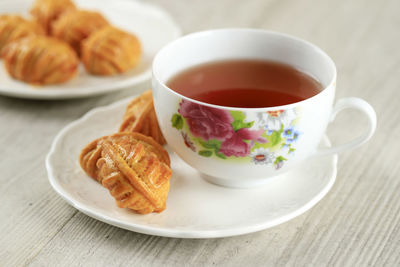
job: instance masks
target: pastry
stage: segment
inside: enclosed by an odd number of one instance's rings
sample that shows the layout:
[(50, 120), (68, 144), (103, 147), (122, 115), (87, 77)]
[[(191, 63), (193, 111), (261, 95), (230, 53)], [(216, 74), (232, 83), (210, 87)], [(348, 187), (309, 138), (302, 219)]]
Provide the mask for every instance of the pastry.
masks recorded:
[(107, 20), (99, 13), (85, 10), (73, 10), (75, 11), (66, 12), (61, 15), (58, 19), (53, 22), (52, 27), (51, 34), (55, 37), (60, 39), (70, 44), (79, 55), (80, 53), (80, 49), (81, 41), (88, 37), (92, 33), (97, 30), (109, 24)]
[(136, 36), (111, 26), (107, 26), (91, 34), (87, 39), (83, 41), (81, 48), (82, 57), (82, 61), (87, 71), (92, 74), (99, 75), (112, 75), (125, 72), (137, 65), (141, 54), (141, 47), (139, 41)]
[(32, 35), (44, 35), (45, 33), (43, 29), (39, 24), (34, 21), (29, 21), (17, 15), (0, 15), (0, 52), (5, 45), (20, 38)]
[(46, 33), (50, 34), (52, 22), (58, 18), (62, 14), (68, 11), (75, 10), (76, 8), (73, 2), (69, 0), (36, 0), (30, 12), (39, 24), (45, 29)]
[(120, 128), (120, 132), (138, 132), (151, 137), (157, 142), (162, 145), (167, 144), (161, 132), (156, 116), (153, 101), (152, 91), (148, 90), (138, 97), (132, 100), (128, 105)]
[(121, 208), (128, 208), (142, 214), (154, 212), (162, 212), (166, 207), (166, 201), (170, 185), (169, 180), (171, 176), (170, 162), (168, 154), (163, 148), (150, 137), (137, 133), (133, 133), (121, 132), (95, 140), (87, 145), (82, 151), (80, 157), (80, 164), (84, 171), (91, 177), (99, 182), (108, 189), (110, 193), (115, 199), (117, 206)]
[(79, 62), (75, 52), (66, 44), (54, 38), (43, 36), (30, 36), (14, 41), (3, 48), (2, 55), (6, 69), (11, 76), (16, 79), (33, 84), (43, 85), (48, 84), (62, 83), (70, 79), (76, 75)]

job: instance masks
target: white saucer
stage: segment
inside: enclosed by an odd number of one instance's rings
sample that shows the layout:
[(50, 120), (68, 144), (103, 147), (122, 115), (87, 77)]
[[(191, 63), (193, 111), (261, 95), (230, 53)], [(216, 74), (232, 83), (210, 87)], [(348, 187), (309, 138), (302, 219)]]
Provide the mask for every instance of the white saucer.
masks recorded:
[[(88, 9), (98, 11), (102, 14), (114, 25), (137, 35), (141, 42), (143, 50), (143, 54), (139, 65), (126, 73), (112, 77), (101, 77), (90, 75), (80, 65), (78, 76), (65, 84), (44, 86), (40, 87), (31, 85), (12, 79), (4, 68), (3, 63), (0, 59), (0, 94), (15, 97), (35, 99), (60, 99), (86, 97), (114, 91), (139, 84), (151, 78), (151, 66), (153, 58), (159, 49), (169, 42), (175, 39), (181, 35), (181, 31), (170, 16), (160, 8), (155, 6), (141, 1), (127, 0), (73, 0), (79, 8)], [(5, 14), (18, 14), (28, 16), (28, 12), (34, 0), (6, 0), (0, 2), (0, 15)]]
[[(55, 139), (46, 160), (46, 164), (49, 180), (54, 189), (70, 204), (87, 215), (107, 223), (129, 230), (142, 233), (161, 236), (187, 238), (208, 238), (232, 236), (254, 232), (274, 226), (289, 220), (305, 212), (325, 196), (334, 183), (336, 175), (337, 156), (314, 158), (291, 172), (272, 179), (270, 183), (254, 189), (235, 189), (220, 187), (209, 183), (202, 179), (199, 173), (185, 163), (174, 153), (170, 152), (173, 174), (171, 181), (171, 187), (166, 210), (159, 214), (138, 215), (127, 209), (121, 209), (116, 206), (112, 197), (106, 189), (85, 174), (79, 166), (78, 158), (81, 150), (87, 143), (101, 136), (111, 134), (117, 131), (129, 99), (125, 99), (109, 106), (94, 109), (78, 120), (70, 124), (61, 131)], [(325, 136), (323, 144), (329, 145), (329, 140)]]

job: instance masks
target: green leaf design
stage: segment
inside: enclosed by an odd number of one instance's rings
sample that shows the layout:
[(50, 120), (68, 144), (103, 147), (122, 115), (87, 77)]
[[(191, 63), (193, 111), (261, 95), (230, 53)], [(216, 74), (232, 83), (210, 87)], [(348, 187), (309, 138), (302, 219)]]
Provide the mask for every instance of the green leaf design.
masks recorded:
[(254, 122), (255, 121), (249, 122), (244, 122), (245, 118), (246, 118), (243, 112), (239, 111), (230, 111), (231, 114), (234, 120), (232, 123), (232, 128), (233, 126), (234, 131), (236, 131), (243, 128), (249, 128), (253, 126)]
[(202, 150), (197, 153), (200, 155), (206, 157), (210, 157), (212, 155), (212, 151), (208, 150)]
[(270, 135), (268, 139), (270, 142), (271, 147), (273, 147), (281, 143), (283, 140), (281, 136), (282, 133), (284, 129), (283, 124), (282, 124), (280, 129), (279, 131), (275, 131)]
[(277, 158), (276, 156), (276, 160), (275, 158), (274, 164), (277, 164), (283, 161), (287, 161), (287, 159), (282, 156), (278, 156)]
[(227, 159), (227, 158), (224, 154), (220, 153), (215, 153), (216, 156), (223, 159)]
[(281, 133), (276, 131), (275, 131), (269, 136), (269, 140), (272, 147), (278, 145), (281, 141)]
[(245, 116), (243, 112), (239, 111), (230, 111), (231, 114), (234, 120), (241, 121), (243, 121), (245, 118)]
[(282, 123), (281, 126), (279, 133), (282, 134), (284, 129), (284, 125)]
[(288, 154), (289, 154), (295, 151), (295, 149), (294, 148), (290, 148), (288, 152)]
[(210, 140), (206, 142), (202, 140), (199, 140), (200, 144), (205, 148), (207, 149), (211, 149), (217, 152), (218, 150), (219, 152), (220, 147), (222, 142), (218, 140), (213, 139), (211, 140)]
[(248, 123), (241, 121), (234, 121), (232, 124), (232, 126), (234, 130), (235, 131), (236, 131), (243, 128), (249, 128), (253, 126), (254, 122), (255, 121), (250, 122), (246, 122)]
[(172, 126), (177, 129), (180, 130), (183, 128), (183, 120), (182, 116), (176, 113), (176, 114), (173, 115), (171, 119)]

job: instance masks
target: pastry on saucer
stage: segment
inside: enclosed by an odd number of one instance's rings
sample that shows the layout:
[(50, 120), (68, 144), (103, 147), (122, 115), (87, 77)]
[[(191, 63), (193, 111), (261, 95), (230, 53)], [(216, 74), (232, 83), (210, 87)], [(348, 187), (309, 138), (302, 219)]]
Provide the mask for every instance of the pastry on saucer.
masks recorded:
[(5, 67), (8, 72), (13, 78), (29, 83), (39, 85), (56, 84), (65, 82), (76, 76), (79, 62), (75, 52), (70, 46), (54, 38), (43, 36), (31, 36), (19, 39), (5, 46), (2, 51), (2, 57), (4, 61)]
[(107, 26), (94, 32), (86, 39), (82, 42), (81, 51), (81, 56), (83, 64), (88, 72), (95, 75), (106, 76), (113, 75), (125, 72), (133, 68), (138, 64), (141, 54), (141, 46), (138, 38), (134, 35), (111, 26)]
[(67, 12), (63, 13), (59, 18), (52, 23), (52, 27), (51, 34), (55, 37), (68, 43), (79, 55), (80, 51), (81, 42), (96, 30), (100, 29), (109, 24), (108, 22), (100, 13), (86, 10), (74, 10)]
[(166, 140), (164, 138), (162, 134), (156, 117), (153, 100), (152, 91), (148, 90), (138, 97), (132, 100), (128, 105), (120, 128), (120, 132), (138, 132), (151, 137), (157, 142), (162, 145), (166, 144)]
[(145, 136), (139, 133), (133, 133), (121, 132), (95, 140), (88, 144), (82, 151), (80, 157), (80, 164), (84, 171), (91, 177), (99, 182), (108, 189), (110, 193), (115, 199), (117, 206), (121, 208), (129, 208), (139, 213), (144, 214), (163, 211), (166, 207), (166, 202), (170, 185), (169, 181), (172, 174), (170, 167), (170, 161), (168, 153), (156, 142), (151, 137)]
[(0, 53), (4, 46), (11, 42), (21, 38), (33, 35), (45, 35), (44, 29), (40, 25), (34, 21), (29, 21), (17, 15), (0, 15)]
[(69, 0), (36, 0), (33, 6), (30, 11), (32, 15), (36, 20), (45, 29), (46, 33), (50, 34), (52, 22), (58, 18), (62, 14), (68, 11), (75, 10), (76, 8), (73, 2)]

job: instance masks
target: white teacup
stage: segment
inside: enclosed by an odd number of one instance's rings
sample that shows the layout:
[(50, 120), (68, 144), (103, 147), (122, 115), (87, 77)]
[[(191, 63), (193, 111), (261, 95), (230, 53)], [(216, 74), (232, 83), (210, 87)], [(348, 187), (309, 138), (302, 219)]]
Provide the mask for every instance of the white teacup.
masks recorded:
[[(206, 176), (208, 180), (216, 184), (232, 187), (250, 187), (266, 182), (269, 178), (291, 169), (297, 164), (314, 155), (321, 156), (336, 153), (359, 146), (367, 141), (374, 133), (376, 126), (376, 115), (372, 107), (362, 99), (350, 97), (338, 100), (332, 109), (336, 84), (336, 67), (331, 58), (322, 50), (309, 42), (284, 34), (262, 30), (248, 29), (221, 29), (190, 34), (174, 41), (159, 51), (154, 60), (152, 81), (156, 112), (160, 127), (169, 145), (183, 160)], [(287, 105), (264, 108), (238, 108), (218, 106), (197, 101), (179, 94), (166, 86), (167, 81), (173, 76), (190, 67), (203, 63), (228, 59), (246, 59), (271, 60), (288, 64), (314, 77), (322, 84), (324, 89), (316, 95), (303, 101)], [(336, 114), (345, 109), (358, 109), (364, 113), (368, 119), (368, 125), (364, 134), (347, 143), (329, 148), (317, 148), (329, 122), (333, 120)], [(252, 123), (251, 128), (233, 129), (232, 123), (236, 120)]]

